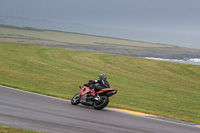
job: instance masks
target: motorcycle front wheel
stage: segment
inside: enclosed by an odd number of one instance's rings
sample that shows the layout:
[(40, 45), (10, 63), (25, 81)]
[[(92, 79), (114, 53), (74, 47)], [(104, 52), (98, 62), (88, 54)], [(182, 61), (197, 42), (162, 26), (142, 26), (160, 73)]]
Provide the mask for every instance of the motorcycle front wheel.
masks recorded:
[(71, 103), (72, 105), (76, 105), (80, 103), (80, 93), (78, 93), (72, 98)]
[(94, 108), (98, 110), (100, 110), (104, 108), (108, 105), (109, 101), (109, 98), (106, 96), (101, 96), (100, 95), (101, 99), (100, 101), (95, 101), (93, 105)]

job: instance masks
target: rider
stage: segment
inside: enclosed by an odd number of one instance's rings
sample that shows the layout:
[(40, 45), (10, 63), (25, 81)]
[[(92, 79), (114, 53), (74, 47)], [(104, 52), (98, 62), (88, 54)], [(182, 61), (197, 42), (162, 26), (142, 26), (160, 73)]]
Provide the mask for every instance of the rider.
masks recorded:
[[(93, 91), (100, 91), (102, 89), (106, 88), (110, 88), (110, 85), (108, 81), (107, 80), (107, 75), (105, 74), (100, 74), (98, 79), (96, 80), (91, 80), (89, 81), (89, 85), (91, 85), (91, 88), (95, 90)], [(94, 85), (97, 83), (98, 83), (98, 85)]]

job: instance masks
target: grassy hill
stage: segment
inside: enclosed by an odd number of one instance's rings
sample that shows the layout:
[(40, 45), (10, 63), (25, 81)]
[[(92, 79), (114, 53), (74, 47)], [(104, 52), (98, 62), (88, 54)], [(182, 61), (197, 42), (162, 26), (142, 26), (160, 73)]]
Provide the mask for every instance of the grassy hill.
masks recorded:
[(200, 96), (200, 66), (162, 61), (151, 60), (140, 58), (94, 52), (63, 49), (54, 48), (31, 45), (1, 42), (0, 45), (0, 84), (38, 93), (69, 99), (80, 90), (78, 86), (86, 82), (90, 79), (96, 79), (100, 73), (106, 73), (112, 88), (118, 89), (118, 94), (112, 97), (111, 97), (109, 106), (145, 112), (168, 117), (200, 123)]
[(112, 54), (126, 55), (130, 56), (139, 57), (151, 57), (180, 59), (187, 58), (200, 58), (200, 49), (195, 49), (185, 48), (169, 45), (149, 43), (135, 41), (127, 40), (116, 38), (112, 38), (82, 34), (72, 33), (67, 32), (55, 31), (36, 29), (25, 27), (24, 28), (12, 26), (0, 25), (0, 42), (11, 42), (29, 44), (39, 45), (46, 46), (73, 49), (88, 51), (93, 51)]

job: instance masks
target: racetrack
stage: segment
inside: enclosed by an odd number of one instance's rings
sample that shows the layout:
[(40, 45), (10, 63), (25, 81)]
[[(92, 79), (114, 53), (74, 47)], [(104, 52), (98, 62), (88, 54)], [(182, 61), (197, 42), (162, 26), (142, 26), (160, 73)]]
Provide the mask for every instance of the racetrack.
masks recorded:
[(192, 126), (175, 123), (154, 119), (113, 111), (109, 109), (100, 110), (94, 110), (93, 108), (82, 106), (74, 106), (68, 101), (64, 100), (41, 95), (35, 94), (14, 89), (6, 87), (0, 86), (0, 125), (10, 126), (11, 127), (27, 129), (45, 132), (54, 133), (84, 133), (82, 132), (91, 133), (153, 133), (200, 133), (200, 128)]

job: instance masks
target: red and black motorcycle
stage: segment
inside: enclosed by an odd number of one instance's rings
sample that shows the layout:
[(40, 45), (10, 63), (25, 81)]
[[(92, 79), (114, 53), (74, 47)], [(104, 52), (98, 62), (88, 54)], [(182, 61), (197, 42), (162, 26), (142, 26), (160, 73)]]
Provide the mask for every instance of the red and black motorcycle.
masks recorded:
[(106, 88), (96, 92), (91, 89), (92, 87), (87, 84), (85, 84), (82, 86), (83, 87), (79, 86), (81, 90), (80, 89), (80, 93), (77, 94), (72, 98), (71, 103), (72, 105), (76, 105), (80, 103), (87, 106), (93, 106), (95, 109), (100, 110), (104, 108), (108, 105), (109, 101), (109, 97), (110, 97), (118, 92), (116, 91), (118, 90), (110, 88)]

